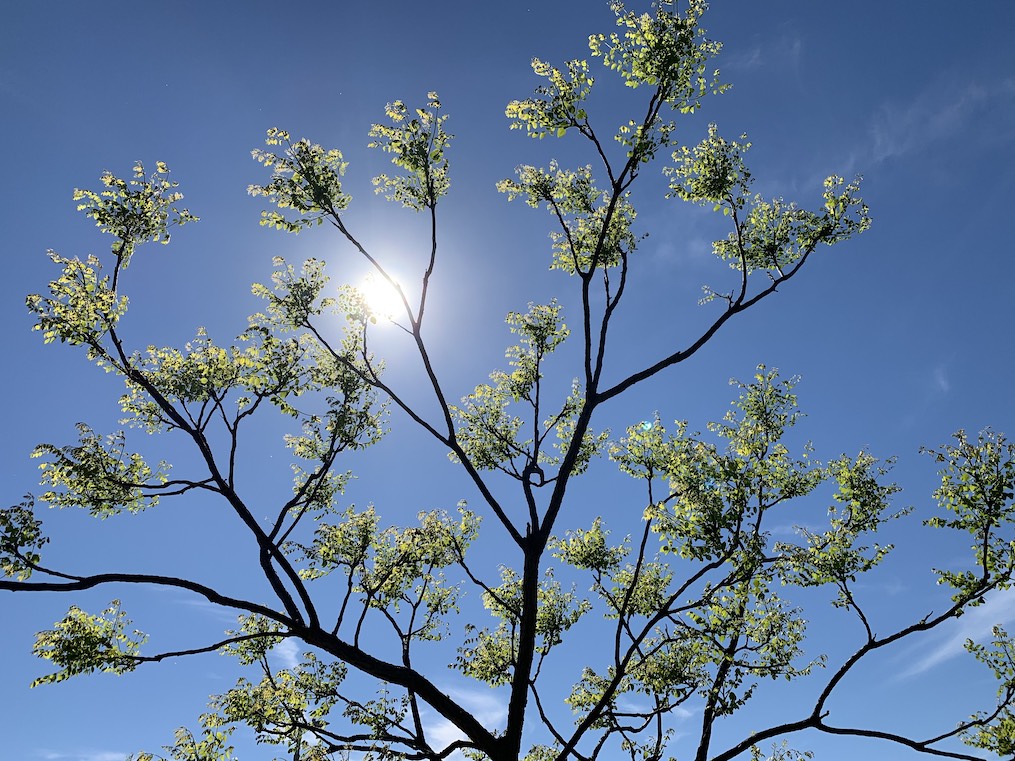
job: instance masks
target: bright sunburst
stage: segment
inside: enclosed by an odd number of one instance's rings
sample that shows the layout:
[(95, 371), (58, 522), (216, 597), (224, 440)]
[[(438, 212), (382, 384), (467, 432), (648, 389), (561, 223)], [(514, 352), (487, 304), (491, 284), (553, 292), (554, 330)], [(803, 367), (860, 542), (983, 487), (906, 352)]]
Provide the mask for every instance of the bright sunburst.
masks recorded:
[(379, 321), (391, 321), (397, 316), (403, 313), (404, 307), (401, 297), (395, 287), (389, 282), (375, 273), (370, 272), (357, 288), (363, 296), (366, 306)]

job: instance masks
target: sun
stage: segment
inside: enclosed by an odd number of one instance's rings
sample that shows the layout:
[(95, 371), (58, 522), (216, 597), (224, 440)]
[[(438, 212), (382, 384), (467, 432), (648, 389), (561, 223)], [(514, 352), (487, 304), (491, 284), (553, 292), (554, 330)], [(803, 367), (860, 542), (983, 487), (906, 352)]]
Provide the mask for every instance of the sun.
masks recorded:
[(388, 281), (375, 273), (370, 272), (366, 276), (357, 288), (362, 295), (365, 303), (371, 314), (380, 321), (388, 322), (404, 312), (404, 304), (398, 290)]

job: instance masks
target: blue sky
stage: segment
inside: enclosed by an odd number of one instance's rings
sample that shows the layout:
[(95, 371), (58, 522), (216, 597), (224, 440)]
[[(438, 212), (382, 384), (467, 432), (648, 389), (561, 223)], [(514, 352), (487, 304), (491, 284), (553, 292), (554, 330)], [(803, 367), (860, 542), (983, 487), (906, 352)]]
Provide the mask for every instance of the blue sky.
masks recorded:
[[(6, 135), (2, 223), (6, 272), (0, 283), (0, 313), (4, 326), (2, 482), (8, 505), (38, 487), (30, 452), (36, 442), (68, 443), (78, 420), (114, 431), (120, 387), (67, 347), (43, 346), (24, 307), (24, 294), (41, 290), (54, 274), (45, 250), (80, 256), (109, 246), (70, 201), (74, 187), (94, 187), (104, 169), (125, 176), (134, 162), (167, 161), (200, 223), (178, 231), (170, 247), (142, 251), (130, 271), (129, 338), (138, 344), (183, 344), (200, 324), (226, 341), (258, 307), (248, 284), (269, 278), (272, 256), (325, 258), (336, 281), (357, 281), (365, 271), (345, 245), (322, 228), (293, 238), (257, 227), (260, 204), (246, 195), (246, 185), (265, 179), (248, 155), (273, 125), (343, 151), (349, 162), (350, 226), (408, 279), (422, 256), (420, 221), (374, 197), (368, 179), (385, 168), (385, 157), (366, 150), (368, 128), (393, 98), (416, 104), (435, 88), (450, 115), (452, 190), (442, 211), (442, 242), (431, 327), (435, 358), (455, 398), (503, 364), (504, 313), (566, 291), (567, 280), (548, 271), (547, 215), (507, 201), (493, 187), (520, 163), (591, 161), (570, 142), (532, 141), (508, 129), (503, 106), (536, 86), (527, 63), (534, 55), (555, 63), (586, 54), (585, 37), (612, 26), (607, 4), (588, 0), (478, 4), (470, 2), (308, 3), (293, 8), (257, 1), (245, 3), (7, 3), (0, 12), (0, 122)], [(605, 411), (614, 430), (658, 412), (664, 421), (687, 417), (696, 428), (720, 416), (733, 396), (727, 378), (748, 378), (760, 361), (803, 378), (797, 392), (808, 417), (801, 429), (824, 458), (868, 446), (876, 455), (900, 457), (894, 473), (917, 517), (892, 537), (901, 547), (869, 591), (885, 623), (942, 604), (929, 571), (935, 554), (956, 551), (917, 527), (931, 505), (933, 466), (917, 449), (942, 443), (958, 428), (1015, 431), (1010, 382), (1015, 368), (1011, 200), (1015, 192), (1015, 5), (999, 0), (971, 4), (716, 0), (705, 22), (726, 47), (718, 63), (732, 89), (682, 126), (693, 145), (713, 120), (728, 138), (748, 133), (757, 191), (814, 205), (826, 174), (861, 175), (875, 225), (860, 238), (828, 250), (773, 299), (734, 323), (694, 359)], [(168, 741), (175, 726), (193, 724), (208, 695), (232, 684), (228, 662), (217, 657), (28, 691), (27, 684), (44, 667), (29, 656), (34, 633), (61, 617), (72, 599), (6, 594), (1, 598), (4, 757), (23, 760), (108, 761)], [(716, 307), (696, 306), (702, 283), (722, 281), (707, 252), (718, 228), (710, 215), (662, 200), (663, 180), (647, 171), (636, 204), (642, 246), (614, 359), (639, 364), (682, 342)], [(959, 702), (987, 686), (955, 654), (966, 636), (980, 636), (994, 621), (1015, 619), (1015, 605), (1002, 598), (923, 643), (874, 663), (841, 708), (851, 716), (908, 723), (934, 717), (945, 729), (978, 705)], [(188, 507), (178, 517), (162, 514), (100, 525), (68, 512), (46, 517), (55, 538), (51, 556), (82, 570), (187, 566), (229, 585), (246, 583), (234, 559), (242, 554)], [(474, 496), (439, 451), (395, 416), (392, 436), (359, 462), (350, 500), (373, 502), (392, 520)], [(223, 628), (218, 614), (170, 593), (131, 598), (127, 608), (157, 646)], [(886, 761), (911, 757), (899, 750), (805, 738), (798, 744), (832, 760), (870, 749)], [(393, 334), (383, 336), (392, 378), (409, 387), (419, 379)], [(587, 512), (617, 481), (606, 472), (576, 485), (575, 498)], [(609, 129), (625, 103), (611, 92), (597, 104)], [(486, 692), (464, 696), (495, 723), (499, 704)], [(823, 605), (814, 620), (831, 638), (843, 633)], [(73, 601), (99, 609), (120, 591), (104, 590)], [(274, 444), (250, 455), (269, 467)]]

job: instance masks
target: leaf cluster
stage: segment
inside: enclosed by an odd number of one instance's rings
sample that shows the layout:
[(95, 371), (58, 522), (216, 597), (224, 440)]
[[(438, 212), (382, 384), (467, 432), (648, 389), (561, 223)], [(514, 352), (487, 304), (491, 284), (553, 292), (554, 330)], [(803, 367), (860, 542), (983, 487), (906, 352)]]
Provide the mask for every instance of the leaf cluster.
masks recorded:
[[(144, 640), (115, 602), (97, 616), (73, 607), (53, 629), (38, 634), (35, 652), (59, 668), (37, 684), (99, 670), (122, 674), (142, 663), (220, 651), (255, 672), (213, 699), (197, 733), (181, 728), (165, 751), (176, 761), (233, 761), (231, 733), (240, 724), (293, 761), (325, 761), (334, 757), (442, 761), (457, 753), (500, 761), (591, 761), (619, 753), (637, 761), (662, 761), (688, 705), (701, 717), (696, 759), (764, 758), (760, 744), (804, 729), (875, 737), (929, 753), (971, 759), (940, 748), (952, 737), (1002, 755), (1015, 749), (1015, 648), (1000, 628), (991, 644), (966, 646), (1000, 682), (997, 705), (928, 740), (830, 724), (828, 705), (838, 686), (868, 654), (949, 621), (1011, 584), (1015, 561), (1010, 525), (1015, 517), (1015, 447), (990, 431), (929, 453), (943, 466), (933, 526), (971, 536), (971, 559), (937, 576), (954, 590), (951, 608), (881, 636), (865, 608), (859, 581), (894, 549), (870, 538), (908, 510), (895, 510), (888, 462), (864, 452), (819, 463), (808, 442), (791, 451), (791, 431), (801, 419), (793, 379), (760, 365), (727, 414), (698, 432), (682, 420), (667, 428), (658, 415), (630, 426), (616, 442), (594, 424), (602, 405), (691, 357), (731, 320), (793, 278), (815, 250), (865, 232), (871, 221), (857, 182), (828, 177), (818, 211), (753, 194), (746, 137), (727, 141), (713, 124), (698, 144), (678, 144), (674, 117), (697, 111), (706, 95), (727, 89), (709, 63), (721, 51), (700, 26), (705, 2), (660, 0), (641, 15), (613, 2), (617, 31), (589, 37), (589, 52), (641, 100), (636, 118), (623, 118), (607, 143), (596, 129), (590, 64), (574, 59), (559, 67), (535, 58), (536, 93), (506, 106), (512, 130), (583, 142), (594, 161), (576, 167), (523, 165), (498, 190), (550, 214), (550, 267), (573, 276), (577, 307), (568, 327), (558, 300), (508, 313), (507, 363), (456, 405), (450, 403), (423, 331), (426, 300), (437, 257), (436, 205), (450, 189), (448, 118), (433, 91), (420, 109), (395, 100), (369, 132), (370, 146), (388, 154), (397, 172), (373, 178), (376, 193), (430, 219), (429, 253), (414, 291), (396, 286), (405, 308), (400, 329), (419, 362), (421, 383), (402, 393), (372, 351), (370, 326), (379, 320), (361, 291), (349, 285), (333, 288), (319, 259), (297, 268), (277, 258), (271, 282), (252, 287), (265, 305), (232, 343), (218, 344), (201, 329), (186, 346), (131, 350), (118, 332), (127, 307), (120, 277), (139, 243), (169, 241), (169, 227), (193, 220), (162, 163), (149, 178), (139, 163), (126, 181), (104, 173), (102, 192), (75, 191), (80, 210), (114, 238), (112, 272), (103, 273), (99, 259), (52, 258), (62, 271), (47, 294), (27, 299), (45, 341), (82, 345), (95, 364), (124, 378), (123, 423), (193, 445), (198, 469), (175, 478), (128, 447), (123, 432), (103, 437), (82, 423), (77, 446), (39, 445), (45, 502), (106, 517), (198, 490), (212, 494), (252, 541), (254, 570), (267, 582), (267, 601), (233, 597), (184, 577), (113, 573), (79, 576), (43, 566), (40, 551), (46, 541), (31, 498), (0, 512), (0, 589), (81, 590), (108, 583), (157, 585), (186, 590), (239, 613), (239, 626), (218, 642), (142, 656)], [(675, 340), (644, 366), (617, 370), (611, 350), (640, 236), (631, 185), (664, 148), (673, 161), (665, 171), (670, 197), (723, 212), (731, 231), (711, 248), (737, 272), (731, 290), (705, 290), (722, 307), (701, 333)], [(467, 554), (478, 540), (480, 512), (425, 510), (412, 525), (383, 527), (375, 508), (339, 504), (353, 473), (343, 458), (383, 436), (389, 404), (451, 455), (520, 562), (494, 572)], [(293, 233), (328, 221), (384, 282), (395, 279), (347, 224), (346, 162), (341, 152), (274, 128), (253, 156), (271, 175), (248, 192), (270, 202), (260, 223)], [(764, 681), (806, 678), (828, 664), (822, 646), (805, 652), (807, 626), (792, 587), (825, 588), (840, 613), (858, 621), (866, 638), (818, 684), (812, 711), (716, 750), (713, 730), (759, 695)], [(570, 481), (604, 453), (645, 492), (630, 534), (615, 539), (602, 515), (565, 525)], [(277, 498), (248, 488), (239, 462), (249, 419), (265, 410), (278, 412), (289, 428), (281, 438), (293, 470), (292, 493)], [(435, 655), (462, 677), (505, 691), (504, 727), (490, 728), (429, 673)], [(821, 527), (809, 519), (792, 542), (772, 538), (798, 515), (791, 506), (817, 503), (830, 501)], [(605, 645), (584, 655), (576, 678), (561, 678), (563, 644), (587, 639)], [(550, 367), (574, 329), (578, 367), (560, 391)], [(493, 623), (451, 625), (469, 590), (476, 592)], [(551, 692), (576, 714), (569, 728), (549, 705)], [(519, 498), (505, 501), (492, 470), (515, 482)], [(297, 642), (299, 663), (278, 669), (279, 650)], [(768, 758), (799, 760), (809, 755), (776, 743)], [(450, 723), (461, 735), (447, 741), (432, 720)], [(381, 682), (376, 693), (362, 693), (364, 677)]]
[(974, 443), (961, 429), (955, 435), (955, 444), (947, 447), (924, 450), (942, 466), (942, 481), (934, 495), (943, 513), (924, 522), (931, 527), (968, 533), (972, 540), (973, 563), (969, 569), (955, 571), (936, 569), (940, 582), (955, 589), (953, 599), (957, 601), (971, 600), (972, 605), (982, 604), (981, 592), (988, 588), (1008, 589), (1015, 566), (1015, 552), (1010, 527), (1015, 514), (1015, 446), (1002, 435), (988, 429), (981, 432)]
[(383, 193), (388, 200), (400, 202), (403, 206), (418, 211), (426, 208), (433, 209), (450, 188), (449, 165), (446, 153), (452, 137), (443, 127), (448, 115), (440, 113), (441, 104), (436, 92), (429, 92), (426, 108), (416, 108), (414, 118), (409, 118), (409, 110), (403, 101), (394, 101), (385, 108), (391, 124), (373, 124), (368, 135), (373, 138), (368, 147), (379, 148), (384, 152), (392, 154), (391, 162), (405, 172), (399, 176), (379, 175), (372, 180), (377, 193)]
[(85, 189), (74, 189), (74, 200), (80, 202), (77, 209), (92, 219), (103, 232), (114, 236), (117, 240), (112, 249), (120, 266), (127, 266), (136, 246), (148, 242), (170, 243), (169, 227), (184, 224), (199, 219), (186, 209), (177, 208), (175, 204), (183, 198), (183, 194), (176, 190), (179, 184), (168, 180), (169, 170), (166, 164), (160, 161), (151, 175), (146, 177), (142, 162), (134, 164), (132, 179), (122, 179), (107, 171), (99, 178), (104, 188), (97, 192)]
[(102, 267), (98, 257), (90, 256), (83, 260), (77, 258), (69, 259), (50, 251), (50, 257), (62, 270), (60, 277), (50, 283), (50, 295), (45, 297), (39, 294), (28, 295), (26, 305), (38, 320), (32, 329), (42, 332), (45, 343), (51, 343), (58, 339), (63, 343), (87, 346), (90, 360), (101, 356), (100, 342), (116, 326), (127, 310), (128, 301), (126, 296), (118, 296), (111, 275), (101, 276)]
[(41, 556), (38, 551), (50, 540), (41, 531), (41, 521), (36, 518), (34, 512), (34, 499), (28, 494), (19, 505), (0, 510), (0, 570), (4, 577), (12, 577), (20, 582), (30, 578), (34, 569), (41, 561)]
[(78, 507), (88, 510), (91, 515), (102, 518), (114, 515), (123, 510), (137, 512), (158, 503), (158, 495), (145, 492), (150, 484), (166, 484), (169, 465), (161, 461), (155, 469), (148, 465), (139, 453), (125, 452), (125, 437), (122, 431), (102, 438), (84, 423), (78, 423), (80, 443), (76, 446), (57, 447), (50, 444), (39, 444), (31, 455), (37, 458), (49, 458), (40, 464), (43, 484), (50, 487), (41, 497), (42, 501), (57, 507)]
[(120, 674), (132, 671), (136, 666), (139, 649), (147, 640), (147, 635), (137, 630), (127, 631), (131, 623), (122, 610), (117, 599), (98, 615), (92, 615), (72, 605), (66, 616), (51, 629), (37, 634), (33, 649), (35, 655), (58, 666), (60, 670), (33, 680), (32, 686), (61, 682), (75, 675), (97, 671)]
[[(483, 595), (483, 604), (498, 621), (496, 628), (478, 628), (471, 624), (466, 626), (467, 637), (460, 648), (454, 665), (459, 672), (495, 687), (510, 683), (517, 665), (522, 606), (522, 585), (520, 576), (512, 569), (501, 566), (501, 585), (486, 590)], [(590, 602), (579, 598), (574, 589), (566, 591), (549, 571), (539, 584), (535, 632), (538, 653), (542, 659), (556, 646), (563, 642), (563, 635), (577, 623), (591, 608)]]
[(314, 225), (320, 225), (325, 219), (336, 218), (348, 207), (351, 197), (343, 191), (341, 179), (347, 167), (341, 152), (336, 149), (327, 150), (305, 139), (293, 141), (287, 131), (276, 128), (268, 129), (265, 144), (271, 147), (277, 146), (281, 149), (278, 153), (262, 149), (255, 149), (250, 153), (258, 163), (272, 170), (272, 176), (267, 185), (250, 184), (247, 191), (251, 196), (267, 198), (280, 211), (268, 210), (261, 213), (261, 225), (295, 233)]

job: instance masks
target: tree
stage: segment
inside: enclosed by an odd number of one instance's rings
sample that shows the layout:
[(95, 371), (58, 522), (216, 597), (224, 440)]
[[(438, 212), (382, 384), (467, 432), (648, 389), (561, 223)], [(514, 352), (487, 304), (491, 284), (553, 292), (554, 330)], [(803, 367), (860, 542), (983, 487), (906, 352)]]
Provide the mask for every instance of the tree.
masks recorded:
[[(62, 271), (46, 294), (28, 298), (44, 340), (81, 345), (95, 364), (125, 380), (122, 408), (129, 426), (193, 447), (199, 465), (181, 476), (128, 447), (125, 433), (103, 436), (82, 425), (76, 446), (40, 445), (45, 503), (105, 517), (153, 508), (161, 498), (215, 497), (257, 547), (247, 560), (271, 590), (266, 599), (234, 597), (189, 577), (126, 572), (80, 575), (46, 565), (41, 552), (47, 542), (31, 498), (0, 513), (0, 589), (70, 592), (108, 585), (181, 588), (239, 615), (238, 627), (217, 640), (151, 653), (116, 601), (98, 615), (75, 608), (37, 640), (36, 653), (56, 667), (39, 684), (93, 671), (120, 673), (173, 657), (225, 651), (255, 674), (213, 700), (198, 732), (179, 730), (170, 758), (230, 759), (230, 733), (241, 724), (291, 759), (335, 758), (346, 751), (377, 757), (439, 759), (458, 751), (489, 759), (695, 756), (716, 760), (768, 753), (767, 745), (804, 730), (868, 736), (940, 756), (976, 759), (948, 742), (955, 738), (1005, 756), (1013, 752), (1011, 639), (999, 628), (992, 645), (968, 645), (999, 681), (997, 705), (927, 738), (836, 724), (828, 706), (840, 683), (872, 654), (938, 627), (1008, 586), (1013, 572), (1009, 525), (1015, 469), (1012, 445), (991, 432), (929, 452), (943, 467), (933, 528), (969, 533), (972, 555), (936, 573), (954, 591), (950, 606), (886, 633), (870, 619), (857, 585), (891, 551), (868, 537), (908, 511), (892, 508), (886, 464), (866, 453), (819, 463), (805, 446), (793, 454), (791, 431), (798, 419), (793, 382), (761, 367), (726, 415), (702, 434), (683, 424), (641, 419), (616, 438), (596, 424), (609, 403), (690, 358), (735, 317), (773, 294), (823, 248), (863, 232), (870, 223), (856, 183), (829, 177), (816, 212), (752, 194), (746, 139), (725, 140), (714, 126), (695, 148), (678, 143), (673, 121), (726, 87), (709, 65), (719, 48), (699, 26), (704, 4), (692, 1), (681, 14), (667, 2), (642, 15), (615, 6), (620, 33), (590, 37), (590, 53), (643, 99), (613, 136), (591, 116), (593, 79), (586, 61), (532, 65), (542, 83), (533, 97), (507, 105), (512, 126), (533, 136), (582, 142), (594, 164), (572, 168), (523, 166), (500, 190), (552, 215), (552, 267), (568, 276), (580, 336), (570, 369), (563, 301), (533, 305), (506, 318), (516, 340), (500, 369), (457, 405), (448, 398), (423, 328), (437, 256), (437, 209), (450, 183), (445, 115), (435, 93), (417, 110), (395, 101), (369, 136), (397, 170), (374, 181), (380, 193), (429, 219), (432, 245), (418, 288), (402, 287), (354, 232), (341, 153), (273, 129), (256, 157), (272, 174), (250, 192), (271, 202), (263, 223), (290, 232), (328, 223), (397, 291), (402, 308), (393, 319), (419, 357), (431, 407), (386, 379), (370, 338), (384, 315), (355, 287), (332, 292), (319, 261), (295, 268), (279, 260), (272, 286), (255, 286), (266, 305), (233, 345), (221, 346), (202, 332), (186, 348), (132, 350), (120, 326), (128, 307), (120, 281), (140, 245), (168, 241), (171, 227), (194, 221), (163, 164), (125, 180), (106, 174), (101, 192), (78, 191), (79, 208), (113, 238), (109, 275), (98, 258), (53, 258)], [(731, 231), (712, 248), (733, 270), (731, 284), (704, 291), (712, 322), (689, 342), (661, 348), (653, 363), (624, 369), (611, 364), (609, 331), (628, 300), (628, 274), (638, 263), (633, 189), (647, 165), (668, 158), (669, 195), (725, 216)], [(410, 527), (386, 528), (372, 508), (342, 507), (349, 460), (384, 435), (388, 409), (394, 425), (417, 425), (452, 457), (481, 507), (422, 513)], [(241, 477), (244, 435), (273, 411), (287, 421), (295, 475), (292, 492), (263, 520)], [(644, 487), (626, 538), (569, 499), (577, 478), (610, 460)], [(795, 591), (824, 588), (862, 633), (851, 655), (833, 662), (808, 639)], [(730, 738), (724, 727), (779, 678), (818, 682), (817, 698), (800, 716)], [(487, 727), (438, 685), (434, 662), (496, 689), (507, 705), (504, 727)], [(794, 541), (774, 541), (771, 528), (789, 503), (827, 496), (833, 504), (825, 527), (802, 529)], [(481, 520), (507, 544), (499, 579), (475, 552)], [(603, 646), (568, 675), (561, 645), (588, 632)], [(693, 704), (702, 716), (693, 739), (674, 737), (676, 710)], [(302, 662), (281, 670), (267, 656), (287, 639), (302, 643)], [(462, 738), (438, 744), (425, 723), (428, 710), (457, 727)], [(479, 600), (491, 622), (469, 615)]]

